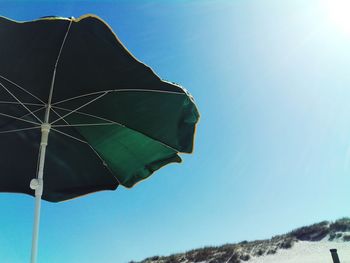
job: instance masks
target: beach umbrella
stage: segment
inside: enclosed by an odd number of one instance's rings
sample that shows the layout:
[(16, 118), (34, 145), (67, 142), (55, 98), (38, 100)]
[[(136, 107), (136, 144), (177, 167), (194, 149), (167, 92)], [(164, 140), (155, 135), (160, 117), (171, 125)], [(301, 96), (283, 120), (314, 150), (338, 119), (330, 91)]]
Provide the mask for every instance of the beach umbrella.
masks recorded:
[(180, 161), (179, 152), (192, 153), (195, 126), (199, 118), (198, 111), (190, 94), (180, 86), (160, 79), (150, 68), (136, 59), (123, 45), (107, 24), (97, 16), (87, 15), (77, 18), (45, 17), (34, 21), (18, 22), (0, 16), (0, 192), (24, 193), (35, 196), (35, 212), (31, 262), (36, 262), (41, 199), (53, 202), (59, 202), (102, 190), (115, 190), (119, 184), (129, 188), (148, 177), (156, 170), (167, 164)]

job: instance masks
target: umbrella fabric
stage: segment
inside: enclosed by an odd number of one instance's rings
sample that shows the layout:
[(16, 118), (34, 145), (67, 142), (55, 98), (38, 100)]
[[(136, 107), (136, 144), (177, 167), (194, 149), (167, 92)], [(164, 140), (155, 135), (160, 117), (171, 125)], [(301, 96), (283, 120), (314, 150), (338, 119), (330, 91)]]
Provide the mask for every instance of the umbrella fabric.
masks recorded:
[[(195, 128), (199, 115), (191, 95), (179, 85), (161, 80), (150, 68), (136, 59), (122, 44), (107, 24), (98, 17), (91, 15), (87, 15), (77, 19), (70, 19), (55, 17), (49, 17), (27, 22), (18, 22), (0, 17), (0, 191), (22, 193), (34, 195), (34, 191), (29, 188), (30, 180), (36, 176), (41, 132), (40, 128), (50, 96), (52, 96), (49, 122), (51, 126), (45, 161), (44, 176), (45, 184), (42, 198), (47, 201), (58, 202), (101, 190), (115, 190), (119, 184), (129, 188), (148, 177), (155, 171), (167, 164), (180, 161), (179, 152), (192, 153)], [(53, 77), (55, 65), (58, 69)], [(51, 83), (54, 91), (50, 94)]]

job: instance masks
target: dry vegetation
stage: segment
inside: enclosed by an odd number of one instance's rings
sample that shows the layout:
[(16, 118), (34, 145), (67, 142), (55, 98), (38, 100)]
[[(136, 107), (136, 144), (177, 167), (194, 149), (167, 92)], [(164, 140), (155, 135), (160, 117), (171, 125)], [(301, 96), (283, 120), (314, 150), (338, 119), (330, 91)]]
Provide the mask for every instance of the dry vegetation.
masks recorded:
[[(183, 253), (176, 254), (169, 256), (154, 256), (146, 259), (138, 263), (197, 263), (201, 262), (212, 263), (243, 263), (247, 261), (251, 258), (269, 254), (275, 254), (280, 249), (288, 249), (292, 247), (295, 242), (302, 241), (319, 241), (326, 238), (330, 241), (335, 240), (340, 240), (346, 242), (350, 241), (350, 218), (343, 218), (333, 222), (325, 221), (315, 224), (294, 230), (284, 235), (279, 235), (267, 240), (245, 241), (235, 244), (228, 244), (217, 247), (207, 247), (196, 249)], [(129, 263), (137, 263), (132, 261)]]

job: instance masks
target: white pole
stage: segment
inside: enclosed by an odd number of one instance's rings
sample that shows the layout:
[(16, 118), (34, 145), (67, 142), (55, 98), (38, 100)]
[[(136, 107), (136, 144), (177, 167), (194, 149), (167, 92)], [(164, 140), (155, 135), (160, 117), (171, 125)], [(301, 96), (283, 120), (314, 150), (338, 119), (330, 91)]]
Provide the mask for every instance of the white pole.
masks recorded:
[(48, 143), (48, 136), (50, 129), (50, 124), (46, 122), (41, 125), (41, 141), (39, 153), (39, 166), (38, 175), (36, 179), (32, 179), (30, 183), (30, 187), (35, 191), (35, 207), (34, 222), (33, 229), (32, 244), (31, 263), (36, 263), (37, 258), (38, 244), (39, 227), (40, 219), (41, 197), (43, 192), (43, 174), (45, 157), (46, 151), (46, 147)]
[(59, 59), (63, 49), (69, 31), (73, 21), (71, 18), (66, 32), (66, 33), (62, 42), (56, 62), (54, 68), (48, 100), (46, 107), (45, 117), (44, 122), (41, 126), (41, 140), (39, 154), (39, 167), (38, 174), (37, 178), (31, 180), (30, 185), (31, 189), (35, 190), (35, 210), (33, 231), (32, 244), (31, 263), (36, 263), (37, 258), (38, 244), (39, 227), (40, 219), (41, 197), (43, 192), (43, 174), (45, 158), (46, 151), (46, 147), (48, 143), (48, 137), (50, 130), (51, 126), (49, 123), (49, 118), (51, 107), (51, 103), (52, 99), (55, 80), (57, 67)]

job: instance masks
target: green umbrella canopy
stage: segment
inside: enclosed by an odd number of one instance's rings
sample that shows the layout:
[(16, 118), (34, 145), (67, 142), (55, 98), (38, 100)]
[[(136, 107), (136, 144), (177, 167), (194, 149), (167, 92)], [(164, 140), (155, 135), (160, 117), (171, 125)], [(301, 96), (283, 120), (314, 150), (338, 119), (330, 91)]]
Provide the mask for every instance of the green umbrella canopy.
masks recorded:
[(49, 17), (27, 22), (16, 22), (0, 16), (0, 191), (23, 193), (34, 195), (34, 191), (29, 188), (30, 180), (36, 176), (41, 133), (40, 126), (45, 122), (45, 113), (49, 105), (49, 118), (48, 122), (51, 126), (45, 160), (45, 183), (42, 199), (53, 202), (58, 202), (101, 190), (114, 190), (120, 184), (128, 188), (148, 177), (156, 170), (169, 163), (181, 161), (178, 153), (192, 153), (195, 127), (199, 117), (198, 111), (190, 94), (179, 85), (161, 80), (149, 67), (139, 61), (126, 49), (107, 24), (97, 16), (85, 15), (78, 19), (71, 19), (56, 17)]

